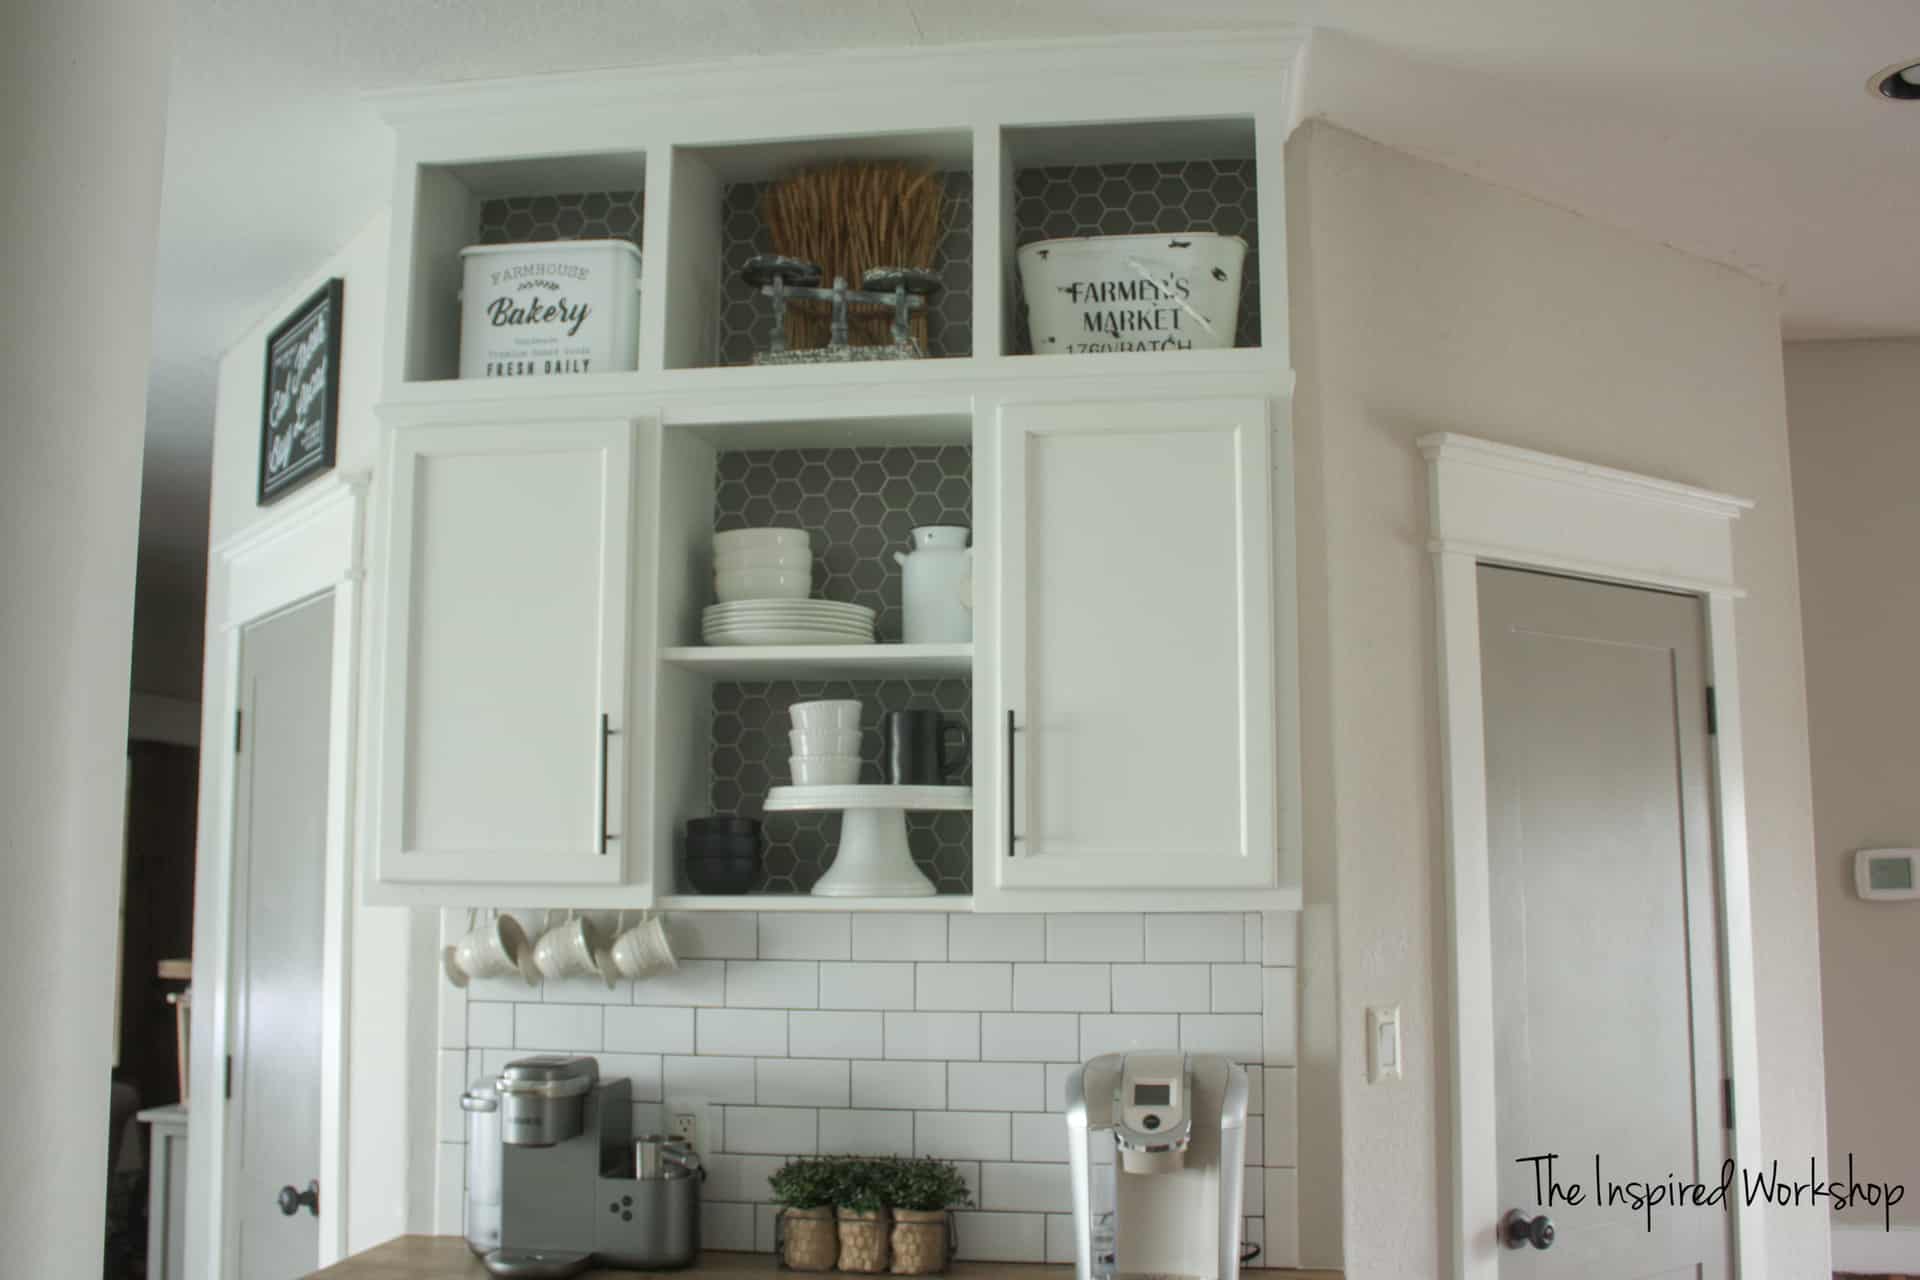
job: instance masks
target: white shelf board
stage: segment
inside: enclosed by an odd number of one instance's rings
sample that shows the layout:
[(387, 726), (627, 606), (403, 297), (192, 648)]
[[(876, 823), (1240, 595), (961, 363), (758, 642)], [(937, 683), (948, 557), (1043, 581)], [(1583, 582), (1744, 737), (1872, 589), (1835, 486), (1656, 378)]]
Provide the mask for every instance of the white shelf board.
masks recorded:
[(973, 805), (972, 788), (966, 786), (876, 785), (849, 784), (845, 785), (774, 786), (769, 790), (763, 806), (765, 813), (864, 810), (895, 810), (913, 812), (944, 811), (971, 811)]
[(973, 911), (972, 895), (951, 894), (917, 897), (815, 897), (808, 893), (729, 895), (675, 894), (662, 895), (656, 902), (657, 909), (668, 911), (716, 910), (770, 912), (883, 910), (893, 912), (948, 913)]
[(972, 672), (973, 648), (972, 644), (876, 644), (870, 645), (746, 646), (675, 646), (662, 651), (663, 662), (679, 668), (707, 673), (717, 678), (770, 680), (893, 679), (920, 677), (968, 677)]

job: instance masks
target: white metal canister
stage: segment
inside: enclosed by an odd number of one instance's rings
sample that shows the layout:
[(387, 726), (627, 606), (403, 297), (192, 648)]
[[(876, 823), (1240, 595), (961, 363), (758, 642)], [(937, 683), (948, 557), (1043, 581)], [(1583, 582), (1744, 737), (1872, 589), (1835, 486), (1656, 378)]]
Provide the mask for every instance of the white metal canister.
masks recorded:
[(1044, 241), (1020, 247), (1017, 255), (1035, 354), (1232, 348), (1235, 341), (1246, 242), (1238, 237), (1208, 232), (1092, 237)]
[(510, 377), (634, 370), (637, 362), (641, 254), (625, 240), (583, 240), (471, 247), (462, 250), (463, 270), (460, 376), (464, 378)]

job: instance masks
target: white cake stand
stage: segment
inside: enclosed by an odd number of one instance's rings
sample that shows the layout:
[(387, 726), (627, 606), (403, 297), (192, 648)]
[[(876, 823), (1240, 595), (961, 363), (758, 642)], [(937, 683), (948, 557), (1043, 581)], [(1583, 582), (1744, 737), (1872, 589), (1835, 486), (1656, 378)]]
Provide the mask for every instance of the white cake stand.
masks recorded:
[(840, 811), (843, 815), (839, 846), (831, 867), (812, 888), (813, 895), (841, 897), (914, 897), (935, 895), (938, 889), (913, 862), (909, 848), (905, 814), (910, 811), (969, 811), (972, 807), (971, 787), (954, 786), (841, 785), (837, 786), (776, 786), (769, 791), (763, 812)]

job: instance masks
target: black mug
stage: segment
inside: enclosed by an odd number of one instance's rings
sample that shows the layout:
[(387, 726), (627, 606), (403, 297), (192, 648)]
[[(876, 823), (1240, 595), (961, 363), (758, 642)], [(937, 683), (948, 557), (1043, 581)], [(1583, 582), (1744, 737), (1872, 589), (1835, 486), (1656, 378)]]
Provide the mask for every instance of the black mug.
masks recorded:
[[(948, 776), (964, 766), (969, 739), (965, 726), (959, 722), (944, 720), (940, 712), (932, 710), (904, 710), (889, 712), (885, 719), (886, 777), (892, 785), (947, 786)], [(958, 734), (958, 740), (949, 751), (948, 734)]]

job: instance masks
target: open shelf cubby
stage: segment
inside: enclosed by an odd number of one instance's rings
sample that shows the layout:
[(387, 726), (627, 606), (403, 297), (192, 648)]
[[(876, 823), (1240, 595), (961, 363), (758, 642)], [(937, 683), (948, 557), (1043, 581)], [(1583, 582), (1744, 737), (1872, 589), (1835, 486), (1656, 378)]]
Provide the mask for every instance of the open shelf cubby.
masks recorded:
[(642, 249), (646, 156), (637, 151), (448, 165), (428, 164), (418, 168), (412, 223), (413, 253), (403, 370), (406, 382), (427, 382), (457, 379), (460, 361), (462, 250), (470, 246), (569, 240), (624, 240)]
[(1248, 117), (1010, 128), (1001, 135), (1011, 180), (1005, 187), (1003, 217), (1007, 235), (1005, 271), (1008, 314), (1002, 323), (1007, 355), (1034, 354), (1017, 255), (1018, 248), (1038, 241), (1090, 236), (1211, 232), (1242, 237), (1247, 243), (1234, 344), (1238, 349), (1261, 346), (1258, 201), (1254, 122)]
[(667, 368), (745, 366), (768, 347), (773, 328), (771, 303), (740, 277), (741, 268), (754, 256), (776, 249), (762, 212), (768, 186), (789, 175), (840, 161), (902, 163), (931, 171), (939, 176), (942, 192), (941, 231), (932, 263), (885, 264), (932, 268), (941, 278), (942, 287), (927, 309), (927, 351), (930, 358), (966, 357), (973, 353), (972, 135), (967, 130), (944, 130), (728, 146), (676, 148), (673, 154), (673, 247), (668, 302), (674, 326), (667, 333)]
[[(855, 697), (863, 703), (860, 783), (880, 784), (885, 712), (913, 708), (935, 709), (967, 726), (972, 716), (972, 643), (903, 644), (900, 567), (892, 553), (910, 550), (915, 526), (973, 523), (971, 417), (959, 414), (890, 421), (791, 423), (772, 432), (766, 423), (669, 426), (662, 437), (659, 711), (658, 774), (656, 846), (662, 853), (656, 882), (681, 905), (726, 906), (747, 900), (693, 895), (682, 870), (685, 819), (714, 813), (763, 819), (765, 869), (751, 897), (806, 895), (830, 863), (839, 837), (839, 813), (763, 813), (768, 790), (789, 783), (788, 709), (795, 701)], [(700, 611), (713, 601), (711, 536), (717, 531), (768, 526), (799, 527), (812, 532), (814, 596), (873, 608), (879, 644), (837, 646), (709, 647), (700, 643)], [(972, 814), (908, 813), (910, 851), (944, 897), (967, 896), (972, 890)], [(814, 899), (821, 909), (841, 909), (845, 900)], [(950, 779), (957, 785), (970, 781), (970, 766)]]

